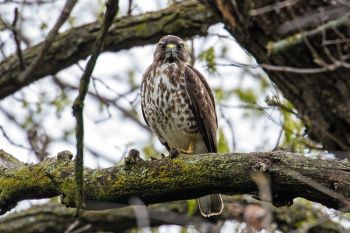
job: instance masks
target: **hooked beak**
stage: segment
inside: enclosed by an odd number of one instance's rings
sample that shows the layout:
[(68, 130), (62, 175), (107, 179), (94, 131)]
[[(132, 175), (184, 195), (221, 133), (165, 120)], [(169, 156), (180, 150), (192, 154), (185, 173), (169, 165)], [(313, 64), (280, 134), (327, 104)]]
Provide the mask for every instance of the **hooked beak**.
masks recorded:
[(166, 48), (165, 52), (166, 50), (166, 59), (170, 62), (174, 62), (175, 58), (176, 50), (176, 45), (171, 43), (167, 44)]

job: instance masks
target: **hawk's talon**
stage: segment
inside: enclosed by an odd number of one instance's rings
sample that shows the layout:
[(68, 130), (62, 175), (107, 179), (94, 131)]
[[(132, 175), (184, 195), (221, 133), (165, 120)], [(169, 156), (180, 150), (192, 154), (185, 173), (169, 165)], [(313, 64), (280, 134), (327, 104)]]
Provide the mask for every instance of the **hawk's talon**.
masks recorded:
[(170, 159), (171, 158), (176, 158), (179, 154), (180, 156), (180, 151), (176, 148), (171, 148), (169, 152)]
[(140, 162), (145, 161), (140, 157), (140, 153), (139, 151), (135, 149), (131, 149), (128, 154), (124, 159), (124, 166), (125, 170), (129, 170), (133, 164), (136, 164)]

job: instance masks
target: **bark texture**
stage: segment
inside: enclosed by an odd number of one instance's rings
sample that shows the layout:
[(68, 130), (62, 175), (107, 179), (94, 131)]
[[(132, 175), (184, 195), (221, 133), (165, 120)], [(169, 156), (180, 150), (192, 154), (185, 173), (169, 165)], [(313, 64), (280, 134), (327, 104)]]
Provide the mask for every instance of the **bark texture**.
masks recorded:
[[(169, 34), (174, 34), (186, 38), (198, 35), (206, 35), (208, 27), (219, 20), (215, 16), (202, 5), (195, 1), (186, 1), (182, 3), (175, 4), (163, 10), (143, 14), (135, 16), (129, 16), (115, 19), (114, 23), (111, 27), (106, 39), (103, 51), (118, 51), (148, 44), (155, 43), (163, 36)], [(94, 42), (98, 34), (101, 23), (99, 21), (89, 24), (74, 28), (62, 33), (57, 36), (50, 49), (45, 55), (40, 67), (31, 76), (24, 80), (18, 79), (21, 70), (18, 58), (15, 54), (4, 60), (0, 64), (0, 99), (7, 97), (27, 85), (48, 75), (54, 74), (87, 57), (91, 54)], [(26, 67), (31, 63), (37, 54), (42, 42), (37, 45), (23, 50), (23, 57)]]
[(271, 79), (278, 87), (287, 99), (293, 103), (308, 128), (311, 138), (321, 142), (326, 149), (335, 153), (340, 157), (350, 158), (350, 75), (349, 64), (344, 64), (350, 60), (343, 55), (348, 55), (350, 51), (349, 44), (343, 41), (350, 36), (349, 21), (349, 5), (343, 4), (338, 1), (287, 1), (277, 0), (261, 1), (257, 0), (241, 1), (215, 0), (202, 0), (221, 18), (229, 32), (235, 37), (242, 47), (248, 51), (257, 59), (258, 63), (264, 63), (282, 66), (301, 68), (315, 68), (319, 67), (329, 69), (329, 71), (311, 74), (265, 70)]
[[(350, 193), (350, 164), (345, 162), (306, 158), (297, 154), (282, 152), (259, 152), (255, 153), (218, 154), (182, 155), (173, 159), (168, 157), (151, 161), (145, 161), (128, 157), (124, 166), (112, 167), (104, 169), (95, 169), (85, 168), (85, 196), (88, 209), (96, 209), (96, 203), (101, 202), (128, 204), (131, 198), (136, 196), (141, 199), (143, 203), (148, 204), (196, 198), (213, 193), (234, 194), (249, 194), (258, 195), (258, 189), (252, 176), (258, 172), (265, 174), (269, 177), (273, 204), (279, 206), (290, 205), (295, 197), (302, 197), (329, 207), (338, 209), (342, 207), (347, 207), (339, 210), (344, 211), (348, 209)], [(5, 212), (12, 207), (19, 201), (27, 199), (49, 198), (60, 195), (63, 203), (68, 207), (75, 207), (74, 163), (71, 152), (60, 152), (57, 157), (51, 158), (37, 164), (18, 164), (12, 165), (13, 157), (2, 150), (0, 154), (1, 160), (0, 169), (0, 211)]]

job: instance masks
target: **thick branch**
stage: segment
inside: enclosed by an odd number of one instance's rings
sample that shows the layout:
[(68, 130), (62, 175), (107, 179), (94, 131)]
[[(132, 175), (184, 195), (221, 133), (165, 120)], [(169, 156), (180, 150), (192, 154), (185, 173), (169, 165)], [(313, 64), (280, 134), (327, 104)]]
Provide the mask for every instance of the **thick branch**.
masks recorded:
[[(89, 225), (89, 232), (123, 232), (129, 229), (173, 224), (172, 225), (188, 226), (192, 225), (200, 229), (204, 224), (207, 232), (211, 232), (209, 228), (214, 227), (212, 223), (207, 221), (198, 211), (190, 214), (188, 201), (181, 201), (164, 204), (156, 204), (148, 207), (140, 206), (127, 207), (100, 211), (82, 211), (78, 223), (76, 217), (74, 216), (75, 210), (71, 208), (66, 208), (62, 205), (54, 204), (48, 204), (32, 207), (26, 210), (8, 215), (0, 220), (0, 232), (4, 233), (11, 232), (33, 233), (42, 232), (60, 233), (66, 230), (76, 222), (75, 231)], [(317, 224), (313, 220), (324, 218), (324, 214), (312, 205), (305, 205), (305, 201), (301, 200), (289, 207), (281, 208), (272, 208), (273, 222), (277, 223), (277, 228), (284, 232), (289, 232), (296, 229), (300, 229), (300, 223), (311, 223), (302, 225), (308, 227), (314, 232), (322, 233), (325, 232), (342, 232), (344, 229), (341, 225), (327, 219)], [(232, 220), (249, 223), (243, 216), (251, 205), (261, 206), (255, 202), (251, 202), (245, 199), (241, 195), (234, 198), (231, 197), (223, 199), (226, 207), (218, 219), (223, 220)], [(146, 211), (146, 215), (140, 215), (136, 216), (136, 212)]]
[[(213, 14), (206, 10), (204, 6), (194, 1), (185, 1), (185, 2), (173, 5), (163, 10), (139, 15), (132, 17), (128, 16), (116, 19), (111, 27), (106, 39), (103, 51), (119, 51), (123, 49), (128, 49), (132, 47), (144, 45), (157, 42), (161, 36), (168, 34), (174, 34), (186, 38), (198, 35), (205, 35), (209, 26), (217, 22), (216, 18)], [(33, 72), (32, 75), (24, 80), (18, 80), (20, 72), (20, 67), (17, 56), (15, 54), (0, 63), (0, 99), (12, 94), (23, 87), (45, 76), (53, 74), (85, 58), (91, 54), (94, 42), (98, 35), (100, 25), (99, 21), (94, 23), (85, 25), (71, 29), (57, 36), (50, 49), (45, 55), (41, 63), (41, 67)], [(42, 43), (23, 50), (23, 58), (27, 67), (30, 64), (37, 54)]]
[[(122, 166), (103, 169), (95, 169), (85, 168), (85, 195), (87, 208), (94, 208), (93, 204), (98, 201), (128, 204), (131, 197), (138, 197), (146, 204), (196, 198), (212, 193), (237, 194), (257, 194), (258, 190), (251, 176), (255, 172), (261, 171), (270, 177), (273, 203), (278, 206), (291, 204), (295, 197), (302, 197), (329, 207), (336, 208), (344, 207), (350, 196), (350, 164), (346, 162), (307, 158), (296, 154), (284, 152), (256, 152), (258, 153), (209, 154), (185, 156), (181, 155), (175, 159), (167, 158), (150, 161), (142, 161)], [(74, 206), (74, 161), (71, 161), (71, 152), (62, 152), (58, 156), (33, 165), (22, 165), (19, 169), (3, 168), (0, 174), (0, 208), (4, 211), (19, 201), (27, 199), (35, 199), (62, 195), (62, 202), (69, 207)], [(11, 156), (1, 150), (0, 157), (5, 160)]]

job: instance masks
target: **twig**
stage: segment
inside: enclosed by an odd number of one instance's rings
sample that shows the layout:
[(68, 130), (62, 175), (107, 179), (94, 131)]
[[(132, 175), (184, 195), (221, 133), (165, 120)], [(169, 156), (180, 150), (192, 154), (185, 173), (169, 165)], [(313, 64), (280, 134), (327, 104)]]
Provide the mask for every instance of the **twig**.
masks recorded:
[(0, 4), (14, 3), (15, 4), (29, 5), (38, 4), (38, 5), (52, 3), (58, 0), (41, 0), (31, 1), (15, 0), (2, 0), (4, 1), (0, 1)]
[(287, 1), (280, 2), (274, 3), (276, 4), (269, 5), (256, 9), (251, 10), (250, 13), (251, 16), (255, 16), (267, 13), (271, 11), (277, 11), (283, 8), (289, 7), (299, 2), (301, 0), (285, 0)]
[(132, 12), (133, 8), (132, 10), (133, 6), (133, 0), (128, 0), (128, 8), (127, 15), (130, 16), (131, 16)]
[(314, 29), (309, 31), (303, 32), (293, 35), (281, 40), (274, 42), (268, 42), (267, 45), (268, 54), (273, 54), (278, 53), (299, 43), (303, 42), (305, 37), (310, 36), (312, 36), (321, 33), (322, 31), (338, 27), (338, 26), (343, 25), (349, 22), (350, 17), (350, 13), (349, 13), (338, 19), (330, 21)]
[(77, 209), (76, 210), (76, 214), (79, 214), (80, 209), (83, 207), (84, 200), (83, 191), (83, 158), (84, 136), (83, 110), (85, 97), (88, 91), (89, 84), (91, 75), (95, 66), (97, 59), (101, 52), (103, 47), (105, 38), (107, 34), (109, 28), (113, 22), (115, 16), (119, 9), (119, 0), (108, 0), (106, 3), (106, 11), (104, 17), (102, 26), (98, 37), (95, 42), (92, 54), (86, 66), (86, 68), (81, 78), (79, 88), (79, 93), (75, 100), (73, 104), (73, 114), (76, 119), (76, 135), (77, 145), (76, 143), (77, 153), (75, 163), (75, 181), (76, 185), (75, 200)]
[[(107, 104), (109, 105), (107, 106), (111, 105), (123, 113), (124, 116), (129, 118), (131, 120), (137, 124), (142, 128), (148, 131), (150, 131), (149, 127), (144, 124), (139, 120), (137, 116), (130, 111), (119, 105), (118, 102), (120, 99), (125, 97), (129, 94), (133, 92), (138, 88), (136, 87), (135, 87), (124, 93), (120, 94), (113, 92), (119, 95), (115, 98), (110, 98), (103, 96), (98, 97), (97, 94), (91, 91), (88, 91), (88, 94), (100, 101), (102, 101)], [(79, 88), (73, 85), (62, 81), (56, 77), (54, 77), (54, 83), (58, 85), (61, 89), (68, 88), (73, 90), (77, 90)], [(103, 80), (96, 79), (96, 81), (101, 81)]]
[(311, 68), (302, 68), (286, 66), (281, 66), (268, 64), (262, 63), (264, 64), (245, 64), (233, 61), (231, 61), (231, 63), (226, 64), (222, 64), (218, 63), (215, 65), (220, 66), (232, 66), (242, 68), (251, 68), (255, 69), (257, 68), (261, 68), (272, 71), (279, 72), (285, 72), (303, 74), (316, 74), (335, 70), (338, 68), (343, 67), (342, 63), (329, 64), (323, 67)]
[(19, 144), (12, 140), (8, 135), (3, 127), (3, 126), (0, 125), (0, 131), (1, 131), (3, 136), (5, 137), (8, 142), (14, 146), (22, 148), (27, 150), (31, 150), (30, 148), (25, 146), (21, 144)]
[(12, 23), (12, 27), (11, 30), (13, 34), (15, 43), (16, 45), (16, 51), (19, 61), (21, 71), (25, 70), (25, 66), (22, 53), (20, 42), (18, 38), (18, 35), (16, 27), (18, 19), (18, 8), (16, 7), (14, 11), (14, 19)]
[(30, 77), (34, 71), (38, 68), (41, 63), (44, 56), (47, 51), (51, 46), (52, 43), (58, 34), (58, 32), (60, 28), (67, 19), (69, 16), (75, 5), (77, 1), (78, 0), (67, 0), (63, 9), (59, 17), (54, 26), (48, 34), (39, 51), (38, 50), (38, 54), (30, 65), (19, 75), (18, 82), (21, 82), (28, 79), (29, 75)]

